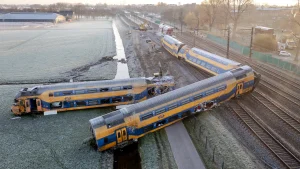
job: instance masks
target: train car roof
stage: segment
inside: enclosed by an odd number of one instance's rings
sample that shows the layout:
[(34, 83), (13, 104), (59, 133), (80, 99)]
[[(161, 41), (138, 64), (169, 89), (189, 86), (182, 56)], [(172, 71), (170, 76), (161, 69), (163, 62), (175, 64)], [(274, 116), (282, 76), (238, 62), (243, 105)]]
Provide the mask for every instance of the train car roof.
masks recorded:
[(184, 43), (168, 35), (164, 35), (164, 39), (166, 39), (174, 42), (175, 43), (180, 44), (184, 44)]
[(133, 114), (136, 114), (152, 108), (163, 103), (167, 103), (171, 101), (199, 91), (210, 87), (218, 84), (220, 85), (229, 80), (242, 74), (247, 73), (252, 71), (252, 68), (248, 66), (242, 66), (241, 68), (235, 69), (232, 70), (221, 74), (189, 85), (175, 90), (162, 95), (160, 95), (142, 102), (138, 103), (135, 104), (110, 113), (90, 120), (90, 121), (92, 128), (96, 128), (102, 126), (106, 124), (110, 124), (114, 121), (119, 121), (125, 117), (127, 117)]
[(79, 88), (98, 87), (119, 86), (134, 85), (132, 84), (139, 85), (145, 85), (151, 82), (146, 82), (149, 81), (147, 78), (130, 78), (128, 79), (122, 79), (110, 80), (96, 81), (78, 82), (63, 83), (47, 85), (36, 86), (32, 88), (28, 89), (28, 91), (37, 91), (37, 94), (40, 94), (48, 90), (68, 89), (71, 88)]
[(240, 63), (235, 61), (219, 56), (215, 54), (213, 54), (204, 50), (197, 48), (192, 48), (192, 51), (202, 56), (217, 62), (222, 64), (225, 65), (233, 65), (238, 66), (242, 64)]

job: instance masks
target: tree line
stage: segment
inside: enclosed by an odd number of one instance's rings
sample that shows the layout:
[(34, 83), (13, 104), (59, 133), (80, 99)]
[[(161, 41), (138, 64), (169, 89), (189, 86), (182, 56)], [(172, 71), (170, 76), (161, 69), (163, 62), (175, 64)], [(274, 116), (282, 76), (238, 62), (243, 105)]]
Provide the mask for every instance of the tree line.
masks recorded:
[(0, 13), (19, 12), (57, 12), (69, 10), (73, 11), (76, 19), (82, 18), (83, 16), (88, 17), (107, 16), (114, 16), (116, 12), (114, 11), (117, 9), (112, 8), (108, 8), (108, 4), (100, 4), (92, 5), (79, 3), (75, 4), (65, 3), (54, 3), (56, 4), (45, 5), (35, 4), (25, 8), (21, 8), (16, 5), (11, 5), (10, 8), (5, 7), (7, 8), (0, 7)]

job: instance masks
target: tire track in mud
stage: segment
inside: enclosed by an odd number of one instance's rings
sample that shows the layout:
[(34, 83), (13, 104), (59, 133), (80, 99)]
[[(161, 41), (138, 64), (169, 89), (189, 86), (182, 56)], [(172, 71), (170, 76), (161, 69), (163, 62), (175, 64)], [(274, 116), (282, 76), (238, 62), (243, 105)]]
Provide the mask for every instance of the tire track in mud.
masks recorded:
[(117, 60), (112, 57), (114, 56), (105, 56), (107, 57), (103, 57), (97, 61), (75, 68), (70, 71), (64, 73), (62, 73), (67, 75), (62, 78), (50, 79), (36, 79), (32, 81), (31, 80), (25, 81), (16, 81), (4, 82), (0, 82), (0, 85), (10, 85), (37, 84), (52, 84), (59, 83), (70, 82), (70, 80), (71, 78), (76, 80), (76, 82), (85, 81), (105, 80), (110, 80), (108, 79), (93, 79), (79, 80), (75, 78), (82, 76), (82, 73), (87, 72), (91, 67), (107, 62), (112, 61), (116, 61), (117, 63)]
[(45, 31), (47, 32), (43, 32), (35, 36), (20, 43), (6, 50), (7, 51), (14, 49), (31, 41), (37, 38), (50, 32), (51, 31)]

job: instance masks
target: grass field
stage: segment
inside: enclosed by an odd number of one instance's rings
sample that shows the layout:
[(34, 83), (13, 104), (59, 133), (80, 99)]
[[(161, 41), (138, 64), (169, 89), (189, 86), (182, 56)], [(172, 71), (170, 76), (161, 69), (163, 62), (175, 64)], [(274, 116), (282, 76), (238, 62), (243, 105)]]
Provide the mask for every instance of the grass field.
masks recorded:
[[(66, 112), (51, 116), (35, 115), (27, 115), (16, 118), (10, 111), (10, 107), (13, 103), (13, 99), (18, 90), (24, 87), (31, 87), (37, 84), (53, 81), (67, 80), (76, 76), (79, 80), (92, 79), (113, 79), (115, 75), (117, 67), (117, 62), (103, 57), (110, 56), (114, 56), (116, 52), (113, 30), (111, 21), (82, 21), (78, 22), (59, 24), (53, 27), (49, 28), (34, 30), (0, 30), (0, 85), (0, 126), (0, 168), (89, 168), (112, 168), (113, 162), (113, 152), (100, 153), (96, 151), (89, 145), (83, 144), (84, 140), (91, 136), (89, 129), (89, 120), (112, 111), (110, 108), (92, 109), (80, 111)], [(29, 84), (16, 85), (19, 83), (31, 83)], [(2, 85), (6, 83), (12, 83), (12, 85)]]
[(82, 111), (77, 111), (61, 113), (52, 116), (34, 115), (21, 116), (19, 119), (11, 119), (15, 117), (10, 111), (10, 106), (15, 93), (23, 86), (17, 85), (2, 85), (0, 88), (0, 120), (1, 127), (0, 131), (1, 135), (0, 140), (0, 168), (25, 168), (30, 166), (30, 168), (102, 168), (110, 168), (112, 164), (113, 154), (107, 153), (100, 153), (96, 151), (88, 145), (83, 144), (83, 140), (91, 136), (89, 130), (89, 119), (102, 115), (111, 111), (109, 108), (105, 109), (93, 109)]
[[(70, 79), (74, 73), (71, 72), (73, 69), (94, 63), (106, 56), (115, 56), (115, 44), (111, 21), (83, 21), (79, 22), (59, 24), (51, 28), (35, 30), (4, 30), (0, 31), (0, 35), (1, 39), (0, 44), (0, 58), (5, 62), (0, 62), (0, 83), (15, 82), (25, 82), (34, 83), (43, 82), (54, 79)], [(98, 74), (105, 74), (106, 71), (102, 71)], [(82, 72), (75, 73), (79, 77)], [(83, 71), (88, 70), (89, 66), (86, 69), (82, 69)]]

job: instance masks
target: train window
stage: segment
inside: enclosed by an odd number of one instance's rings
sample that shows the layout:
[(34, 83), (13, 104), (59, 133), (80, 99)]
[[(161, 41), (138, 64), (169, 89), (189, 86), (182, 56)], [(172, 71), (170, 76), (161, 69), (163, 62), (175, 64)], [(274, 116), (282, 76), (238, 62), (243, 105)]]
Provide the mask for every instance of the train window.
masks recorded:
[(206, 91), (206, 94), (207, 96), (213, 94), (214, 92), (215, 94), (214, 89), (210, 89), (212, 90)]
[(177, 107), (177, 103), (169, 106), (169, 110), (175, 109)]
[(237, 80), (244, 78), (248, 75), (244, 74), (243, 75), (237, 76), (236, 79)]
[(238, 68), (238, 69), (231, 70), (230, 72), (234, 73), (239, 71), (244, 70), (242, 68)]
[(163, 120), (157, 123), (157, 127), (159, 127), (165, 124), (166, 122), (166, 120)]
[(112, 87), (111, 90), (113, 91), (117, 91), (121, 90), (121, 87)]
[(49, 97), (53, 97), (53, 93), (49, 93)]
[(29, 107), (29, 103), (27, 101), (26, 103), (26, 107)]
[(124, 119), (123, 118), (115, 120), (106, 126), (109, 128), (110, 128), (114, 126), (118, 125), (122, 123), (124, 123)]
[(222, 90), (226, 89), (226, 86), (220, 86), (219, 88), (218, 86), (218, 91), (222, 91)]
[(168, 122), (171, 122), (178, 119), (178, 115), (177, 115), (170, 117), (168, 120)]
[(118, 132), (118, 138), (122, 137), (121, 136), (120, 132)]
[(153, 113), (151, 112), (144, 114), (140, 116), (141, 120), (145, 120), (150, 118), (153, 117)]
[(40, 106), (41, 105), (39, 100), (37, 103), (37, 106)]
[(86, 106), (86, 102), (84, 101), (76, 101), (76, 105), (79, 106)]
[(52, 102), (54, 103), (50, 103), (50, 109), (62, 108), (62, 102)]
[(182, 105), (186, 104), (190, 102), (190, 99), (188, 99), (190, 98), (186, 99), (181, 102), (182, 104)]
[(97, 105), (98, 104), (98, 100), (89, 100), (88, 103), (88, 105)]
[(108, 138), (106, 136), (104, 139), (104, 143), (107, 144), (108, 142)]
[(182, 113), (181, 117), (185, 117), (189, 115), (191, 113), (188, 111), (186, 111)]
[(144, 133), (148, 132), (152, 130), (154, 128), (152, 124), (151, 125), (144, 127)]
[(74, 107), (74, 102), (72, 101), (73, 102), (69, 102), (69, 107)]
[(109, 88), (100, 88), (100, 92), (104, 92), (109, 91)]
[(114, 97), (113, 99), (112, 97), (112, 102), (115, 103), (121, 102), (122, 100), (122, 98), (120, 97)]
[(133, 100), (133, 96), (124, 96), (123, 99), (124, 102), (131, 101)]
[(163, 109), (156, 110), (155, 113), (157, 115), (162, 113), (165, 112), (165, 108), (161, 108)]
[(109, 104), (110, 103), (110, 99), (101, 99), (101, 103), (104, 104)]
[(57, 97), (61, 95), (61, 93), (59, 92), (54, 92), (54, 96)]
[(195, 96), (194, 95), (194, 100), (198, 100), (198, 99), (202, 98), (202, 94), (200, 94)]
[(88, 88), (87, 93), (96, 93), (97, 91), (97, 89), (89, 89)]
[(85, 90), (75, 90), (75, 94), (85, 94)]
[(61, 92), (63, 96), (68, 95), (72, 95), (73, 93), (73, 91), (63, 91)]
[(123, 90), (127, 90), (132, 89), (132, 86), (123, 86)]

